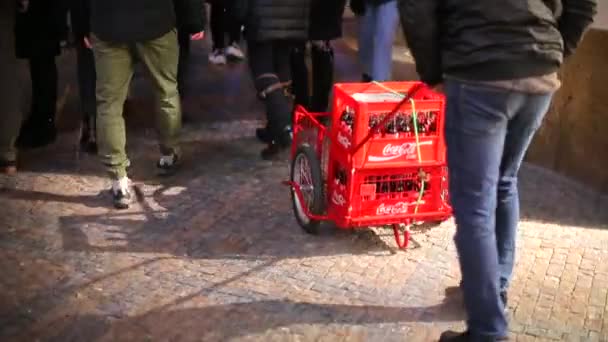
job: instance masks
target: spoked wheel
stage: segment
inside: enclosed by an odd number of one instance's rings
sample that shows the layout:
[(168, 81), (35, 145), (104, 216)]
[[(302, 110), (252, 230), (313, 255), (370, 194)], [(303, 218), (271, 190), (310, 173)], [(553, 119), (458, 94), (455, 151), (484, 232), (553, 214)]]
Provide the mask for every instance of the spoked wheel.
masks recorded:
[(299, 186), (302, 194), (303, 202), (300, 201), (295, 189), (292, 189), (292, 199), (295, 216), (300, 226), (309, 234), (318, 234), (321, 221), (317, 219), (313, 219), (306, 215), (305, 207), (311, 215), (322, 215), (324, 208), (324, 203), (323, 182), (321, 174), (321, 166), (318, 158), (312, 147), (308, 145), (302, 145), (297, 150), (294, 158), (292, 162), (291, 173), (291, 181)]
[(393, 227), (394, 234), (396, 243), (399, 249), (405, 249), (408, 247), (410, 240), (410, 230), (406, 227), (402, 227), (402, 225), (398, 224), (394, 224)]

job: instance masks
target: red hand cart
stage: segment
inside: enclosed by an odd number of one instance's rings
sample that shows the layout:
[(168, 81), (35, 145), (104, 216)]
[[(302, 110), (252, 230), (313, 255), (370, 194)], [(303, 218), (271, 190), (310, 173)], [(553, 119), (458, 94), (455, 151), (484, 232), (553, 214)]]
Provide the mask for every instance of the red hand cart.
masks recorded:
[(335, 84), (331, 113), (309, 113), (302, 107), (296, 107), (293, 124), (294, 138), (291, 154), (291, 180), (285, 183), (291, 186), (294, 212), (298, 222), (307, 233), (316, 234), (322, 221), (332, 221), (337, 227), (345, 229), (379, 226), (392, 226), (397, 244), (401, 248), (407, 248), (410, 236), (409, 225), (420, 222), (442, 222), (451, 216), (448, 192), (445, 143), (443, 134), (445, 98), (420, 82), (380, 82)]

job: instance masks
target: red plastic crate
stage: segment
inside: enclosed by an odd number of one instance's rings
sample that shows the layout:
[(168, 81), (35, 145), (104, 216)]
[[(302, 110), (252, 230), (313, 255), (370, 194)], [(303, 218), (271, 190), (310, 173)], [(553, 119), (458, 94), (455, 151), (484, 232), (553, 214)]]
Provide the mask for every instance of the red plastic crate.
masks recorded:
[[(354, 168), (383, 168), (428, 165), (440, 165), (445, 163), (445, 142), (443, 138), (445, 103), (444, 97), (419, 82), (385, 82), (381, 86), (374, 83), (357, 83), (335, 84), (331, 123), (332, 125), (331, 134), (339, 149), (336, 153), (348, 159)], [(428, 123), (428, 125), (419, 124), (418, 144), (414, 132), (412, 103), (407, 101), (398, 110), (399, 114), (382, 127), (381, 132), (376, 134), (356, 151), (353, 151), (357, 145), (361, 144), (370, 131), (370, 126), (378, 123), (381, 118), (392, 112), (401, 101), (401, 97), (389, 91), (385, 88), (404, 94), (418, 87), (412, 98), (419, 123)], [(352, 113), (352, 125), (345, 124), (343, 119), (349, 108)], [(418, 154), (418, 146), (420, 150), (420, 161)]]
[[(390, 224), (395, 222), (434, 221), (441, 221), (450, 217), (451, 213), (448, 194), (448, 175), (446, 166), (413, 167), (378, 169), (369, 169), (349, 170), (347, 166), (334, 162), (333, 168), (333, 174), (327, 185), (328, 211), (333, 214), (336, 224), (343, 227), (355, 227)], [(421, 179), (424, 179), (424, 191), (420, 199)]]

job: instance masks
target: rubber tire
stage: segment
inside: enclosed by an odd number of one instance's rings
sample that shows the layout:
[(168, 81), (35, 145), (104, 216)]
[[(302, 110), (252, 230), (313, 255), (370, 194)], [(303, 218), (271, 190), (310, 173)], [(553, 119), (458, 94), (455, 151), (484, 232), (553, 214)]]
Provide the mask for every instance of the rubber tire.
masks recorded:
[[(298, 156), (303, 155), (308, 161), (311, 171), (312, 184), (314, 188), (313, 191), (313, 202), (310, 208), (310, 213), (317, 215), (323, 214), (324, 210), (324, 196), (322, 174), (320, 162), (313, 148), (306, 144), (299, 146), (291, 163), (291, 181), (294, 181), (295, 165)], [(294, 190), (291, 191), (293, 209), (297, 221), (303, 230), (309, 234), (317, 235), (320, 231), (321, 220), (314, 220), (301, 217), (298, 208), (298, 200)]]

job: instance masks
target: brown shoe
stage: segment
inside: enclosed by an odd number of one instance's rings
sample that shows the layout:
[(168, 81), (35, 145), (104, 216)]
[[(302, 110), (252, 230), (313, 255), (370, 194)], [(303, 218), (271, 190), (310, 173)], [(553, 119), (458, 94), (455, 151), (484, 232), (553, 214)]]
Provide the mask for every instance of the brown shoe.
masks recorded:
[(15, 161), (8, 161), (0, 160), (0, 174), (12, 175), (16, 173), (17, 171), (17, 166)]

